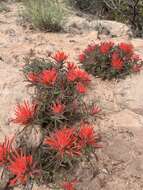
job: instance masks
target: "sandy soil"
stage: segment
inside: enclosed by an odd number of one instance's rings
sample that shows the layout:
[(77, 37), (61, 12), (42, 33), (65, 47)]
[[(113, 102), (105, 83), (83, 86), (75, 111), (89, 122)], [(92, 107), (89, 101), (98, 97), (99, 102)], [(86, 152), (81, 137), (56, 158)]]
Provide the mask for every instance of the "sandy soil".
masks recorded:
[[(97, 129), (101, 132), (104, 144), (104, 148), (97, 153), (99, 161), (95, 163), (95, 168), (91, 169), (85, 166), (80, 167), (75, 173), (81, 183), (79, 183), (78, 190), (143, 190), (143, 106), (143, 73), (133, 76), (119, 82), (104, 82), (98, 79), (94, 80), (92, 88), (89, 92), (89, 97), (99, 99), (103, 112), (102, 118), (97, 119)], [(19, 126), (15, 126), (7, 121), (11, 116), (15, 103), (29, 97), (29, 93), (26, 89), (22, 74), (20, 70), (24, 63), (23, 57), (29, 54), (32, 49), (37, 55), (46, 56), (50, 50), (50, 52), (61, 49), (70, 54), (71, 59), (76, 60), (78, 53), (85, 48), (87, 44), (93, 41), (99, 41), (97, 38), (97, 31), (93, 30), (77, 33), (47, 33), (31, 30), (27, 27), (22, 27), (18, 21), (18, 4), (10, 4), (10, 12), (4, 13), (0, 13), (0, 139), (3, 139), (5, 135), (11, 135), (16, 131)], [(143, 53), (143, 40), (139, 39), (132, 39), (131, 41), (134, 45), (137, 51), (141, 54)], [(113, 39), (116, 41), (127, 40), (127, 36), (126, 35)], [(40, 190), (45, 188), (36, 186), (33, 190)], [(103, 35), (102, 37), (108, 39), (111, 37)]]

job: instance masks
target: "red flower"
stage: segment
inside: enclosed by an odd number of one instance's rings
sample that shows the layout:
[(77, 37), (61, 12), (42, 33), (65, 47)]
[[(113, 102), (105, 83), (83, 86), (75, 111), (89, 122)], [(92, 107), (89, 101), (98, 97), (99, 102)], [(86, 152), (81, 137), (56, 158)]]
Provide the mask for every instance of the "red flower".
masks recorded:
[(49, 85), (54, 85), (55, 82), (57, 78), (57, 71), (53, 68), (49, 70), (45, 70), (41, 72), (43, 73), (40, 74), (40, 81), (42, 84)]
[(65, 112), (64, 111), (65, 105), (62, 104), (57, 102), (56, 104), (55, 102), (51, 108), (53, 112), (53, 113), (58, 114)]
[(66, 60), (68, 57), (65, 53), (61, 51), (57, 51), (54, 56), (53, 58), (58, 62), (62, 62)]
[(132, 71), (135, 72), (140, 72), (142, 68), (142, 65), (136, 64), (134, 66), (133, 64)]
[(133, 46), (134, 45), (125, 43), (121, 43), (120, 42), (119, 47), (124, 53), (128, 54), (132, 54), (133, 52)]
[(38, 80), (38, 75), (36, 73), (30, 72), (29, 72), (27, 76), (28, 80), (32, 82), (37, 82)]
[(105, 43), (101, 43), (99, 47), (100, 52), (103, 54), (104, 54), (108, 53), (111, 48), (113, 47), (114, 43), (112, 42), (103, 42)]
[(82, 62), (84, 61), (86, 57), (85, 54), (84, 55), (83, 53), (79, 55), (79, 61)]
[(92, 44), (88, 45), (88, 46), (84, 51), (85, 53), (89, 53), (93, 52), (96, 48), (96, 44)]
[(123, 61), (119, 58), (117, 59), (113, 59), (112, 61), (112, 65), (113, 69), (118, 70), (120, 70), (118, 71), (122, 70), (123, 66)]
[(53, 149), (59, 152), (59, 153), (63, 158), (64, 154), (66, 154), (71, 156), (75, 155), (79, 155), (80, 153), (80, 147), (76, 144), (77, 140), (78, 139), (74, 136), (75, 130), (75, 129), (74, 129), (65, 128), (58, 130), (49, 137), (46, 137), (44, 141), (44, 144), (48, 145)]
[(96, 147), (97, 145), (97, 140), (98, 138), (94, 131), (93, 126), (92, 128), (90, 124), (82, 124), (80, 128), (78, 136), (79, 136), (81, 140), (81, 144), (84, 146), (89, 145)]
[(76, 86), (76, 90), (81, 94), (82, 94), (86, 93), (87, 89), (85, 86), (86, 85), (81, 84), (83, 83), (78, 82)]
[(11, 151), (11, 147), (13, 139), (10, 140), (6, 138), (5, 139), (4, 143), (0, 144), (0, 166), (1, 166), (7, 163), (8, 162), (8, 158), (9, 154)]
[(80, 80), (80, 81), (87, 82), (91, 81), (91, 79), (89, 75), (86, 71), (80, 69), (76, 69), (78, 70), (75, 70), (76, 74), (76, 78)]
[(91, 110), (91, 115), (94, 115), (100, 112), (101, 110), (98, 106), (94, 105)]
[(67, 67), (68, 70), (72, 70), (77, 69), (77, 66), (73, 63), (68, 62)]
[(34, 172), (33, 171), (33, 170), (35, 166), (35, 162), (34, 164), (33, 159), (31, 155), (28, 156), (24, 155), (20, 150), (19, 154), (15, 149), (15, 153), (14, 151), (11, 159), (9, 159), (10, 164), (7, 168), (15, 177), (10, 182), (10, 186), (12, 186), (18, 183), (19, 184), (25, 184), (30, 176), (32, 176)]
[(88, 83), (87, 82), (91, 81), (91, 79), (87, 72), (78, 68), (74, 69), (72, 69), (68, 71), (67, 75), (67, 79), (70, 81), (75, 81), (76, 80), (84, 82)]
[(37, 104), (33, 103), (32, 104), (31, 106), (30, 103), (28, 101), (24, 101), (24, 103), (22, 105), (18, 104), (15, 111), (15, 119), (12, 119), (12, 122), (17, 123), (23, 125), (29, 124), (34, 118), (34, 117), (36, 113)]
[(75, 186), (77, 182), (77, 180), (71, 180), (73, 181), (68, 182), (70, 181), (66, 182), (64, 182), (62, 186), (64, 190), (75, 190)]

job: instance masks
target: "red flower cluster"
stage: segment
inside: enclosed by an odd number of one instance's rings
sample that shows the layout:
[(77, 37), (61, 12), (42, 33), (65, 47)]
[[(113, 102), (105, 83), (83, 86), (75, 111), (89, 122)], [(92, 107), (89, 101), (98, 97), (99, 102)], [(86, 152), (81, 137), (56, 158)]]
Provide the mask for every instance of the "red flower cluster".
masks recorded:
[(96, 76), (98, 76), (104, 79), (110, 79), (115, 78), (124, 77), (130, 73), (133, 72), (138, 72), (140, 71), (143, 64), (143, 62), (139, 57), (138, 55), (134, 54), (134, 49), (132, 45), (133, 44), (123, 43), (124, 42), (117, 44), (117, 45), (112, 42), (101, 42), (100, 44), (88, 45), (87, 47), (79, 57), (79, 61), (84, 65), (85, 70)]
[[(90, 80), (91, 82), (91, 79), (87, 72), (76, 67), (75, 69), (75, 67), (71, 68), (71, 66), (69, 70), (68, 68), (68, 70), (67, 77), (68, 81), (76, 81), (87, 82), (87, 84)], [(69, 68), (69, 66), (67, 67)]]
[(104, 54), (109, 53), (110, 49), (114, 46), (114, 43), (112, 42), (104, 42), (100, 44), (99, 49), (102, 54)]
[(100, 112), (101, 110), (102, 109), (97, 106), (95, 104), (91, 109), (91, 113), (89, 114), (94, 115)]
[(66, 155), (70, 156), (74, 156), (81, 155), (83, 148), (87, 147), (85, 146), (102, 147), (97, 144), (98, 136), (99, 135), (96, 135), (92, 127), (88, 124), (82, 124), (79, 130), (72, 128), (65, 128), (58, 130), (49, 137), (46, 137), (43, 144), (48, 145), (53, 149), (56, 150), (62, 157)]
[(96, 44), (89, 44), (85, 50), (84, 51), (84, 52), (89, 53), (93, 52), (96, 48)]
[(57, 78), (57, 71), (53, 68), (54, 69), (47, 70), (43, 70), (41, 74), (40, 72), (39, 78), (39, 82), (43, 83), (41, 84), (50, 85), (54, 85), (55, 82)]
[(46, 69), (48, 70), (43, 70), (42, 72), (38, 74), (31, 72), (28, 73), (27, 78), (30, 82), (36, 83), (40, 83), (46, 85), (54, 85), (55, 82), (57, 78), (57, 71), (54, 69), (48, 69), (50, 70)]
[(97, 141), (99, 138), (97, 134), (95, 134), (93, 127), (92, 128), (90, 124), (87, 124), (83, 123), (82, 125), (81, 123), (80, 131), (79, 129), (78, 135), (80, 139), (80, 143), (82, 144), (82, 147), (86, 147), (87, 145), (95, 147), (98, 147), (96, 148), (100, 147), (102, 147), (97, 144)]
[(32, 72), (29, 72), (27, 76), (28, 80), (35, 83), (36, 82), (38, 82), (38, 75)]
[[(82, 94), (86, 92), (87, 89), (86, 86), (91, 80), (91, 79), (87, 72), (77, 67), (74, 63), (68, 62), (67, 65), (67, 70), (64, 74), (69, 82), (75, 82), (75, 87), (78, 93)], [(61, 76), (60, 73), (60, 68), (55, 65), (54, 64), (52, 69), (48, 69), (44, 70), (39, 73), (30, 72), (27, 74), (27, 78), (30, 82), (34, 83), (38, 83), (50, 86), (54, 86), (56, 82), (60, 82), (59, 81), (58, 75)], [(53, 58), (59, 63), (60, 63), (66, 60), (67, 57), (65, 53), (63, 52), (57, 52)], [(90, 46), (90, 49), (94, 49), (94, 45)], [(60, 88), (64, 88), (63, 85), (61, 85), (62, 87)], [(56, 113), (58, 111), (52, 111)], [(55, 109), (55, 106), (54, 107)]]
[(68, 57), (64, 52), (60, 51), (58, 51), (58, 53), (57, 51), (53, 57), (58, 63), (64, 62)]
[(132, 56), (133, 50), (133, 45), (132, 44), (124, 43), (123, 42), (119, 44), (119, 48), (126, 54), (131, 54)]
[(119, 54), (115, 52), (112, 54), (112, 65), (113, 69), (118, 70), (122, 70), (124, 62), (123, 62), (119, 56)]
[(14, 186), (20, 184), (26, 184), (27, 180), (28, 182), (29, 177), (31, 177), (36, 174), (36, 172), (38, 173), (38, 169), (37, 172), (35, 169), (36, 164), (33, 161), (33, 159), (31, 155), (27, 156), (20, 150), (21, 151), (17, 151), (12, 145), (14, 138), (8, 139), (10, 138), (5, 138), (5, 139), (4, 143), (0, 144), (0, 166), (2, 166), (7, 170), (9, 171), (11, 176), (14, 176), (10, 180), (8, 184), (10, 185), (8, 186)]
[(24, 101), (24, 103), (20, 105), (19, 103), (17, 106), (15, 112), (15, 118), (11, 120), (13, 121), (11, 122), (17, 123), (22, 125), (26, 125), (32, 122), (35, 116), (37, 109), (36, 110), (37, 106), (37, 104), (36, 103), (32, 103), (32, 105), (29, 105), (31, 104), (27, 101)]
[(4, 142), (5, 143), (0, 144), (0, 166), (1, 166), (5, 165), (8, 161), (8, 157), (11, 151), (11, 147), (13, 139), (10, 140), (6, 138)]
[(64, 111), (65, 105), (62, 104), (58, 102), (56, 103), (54, 103), (52, 107), (51, 105), (51, 108), (53, 112), (53, 113), (58, 114), (65, 112)]
[(8, 165), (7, 169), (15, 176), (10, 182), (10, 186), (13, 186), (17, 184), (26, 184), (26, 183), (28, 180), (30, 176), (32, 176), (36, 165), (35, 164), (33, 161), (33, 159), (31, 155), (27, 156), (21, 151), (19, 152), (15, 150), (12, 155), (12, 159), (9, 159), (10, 164)]
[[(85, 94), (88, 88), (87, 88), (91, 80), (91, 79), (87, 72), (77, 66), (72, 62), (66, 61), (67, 55), (63, 52), (56, 52), (54, 56), (47, 59), (37, 59), (37, 61), (33, 59), (29, 61), (29, 62), (24, 68), (24, 72), (26, 77), (30, 83), (35, 86), (37, 99), (39, 104), (37, 107), (36, 122), (44, 123), (46, 121), (47, 125), (50, 120), (51, 124), (58, 125), (62, 122), (70, 120), (71, 116), (74, 116), (78, 111), (74, 110), (73, 101), (77, 100), (78, 105), (83, 106), (80, 100), (82, 95)], [(32, 111), (25, 106), (18, 106), (16, 115), (15, 122), (24, 124), (29, 123), (29, 118), (33, 118)], [(80, 110), (80, 114), (82, 114), (81, 112)]]
[(71, 156), (75, 155), (79, 155), (80, 154), (79, 150), (79, 146), (76, 145), (76, 142), (77, 140), (74, 134), (75, 133), (75, 129), (71, 128), (73, 129), (68, 128), (64, 128), (59, 130), (58, 130), (49, 137), (46, 137), (44, 141), (44, 144), (51, 146), (51, 148), (59, 152), (59, 153), (62, 157), (66, 154)]
[(77, 92), (81, 93), (81, 94), (86, 92), (87, 91), (86, 86), (91, 80), (91, 79), (87, 72), (85, 72), (85, 71), (78, 68), (73, 65), (71, 66), (72, 65), (68, 65), (67, 80), (71, 82), (76, 82), (76, 88)]
[(84, 55), (83, 53), (79, 55), (79, 59), (81, 63), (85, 60), (86, 57), (85, 54)]
[(77, 182), (77, 180), (75, 179), (71, 181), (64, 182), (62, 186), (64, 190), (75, 190), (75, 186)]
[(86, 93), (87, 89), (85, 86), (86, 85), (84, 85), (80, 82), (79, 81), (76, 85), (76, 89), (78, 93), (82, 94)]

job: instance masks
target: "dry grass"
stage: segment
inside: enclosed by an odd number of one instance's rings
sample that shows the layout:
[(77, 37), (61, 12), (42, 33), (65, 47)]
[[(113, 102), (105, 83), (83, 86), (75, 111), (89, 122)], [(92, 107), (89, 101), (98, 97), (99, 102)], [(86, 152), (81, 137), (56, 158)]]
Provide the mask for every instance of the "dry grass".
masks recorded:
[(56, 0), (35, 0), (24, 0), (24, 4), (25, 8), (24, 14), (32, 23), (35, 28), (37, 28), (48, 31), (57, 31), (61, 30), (65, 19), (65, 11), (62, 4)]

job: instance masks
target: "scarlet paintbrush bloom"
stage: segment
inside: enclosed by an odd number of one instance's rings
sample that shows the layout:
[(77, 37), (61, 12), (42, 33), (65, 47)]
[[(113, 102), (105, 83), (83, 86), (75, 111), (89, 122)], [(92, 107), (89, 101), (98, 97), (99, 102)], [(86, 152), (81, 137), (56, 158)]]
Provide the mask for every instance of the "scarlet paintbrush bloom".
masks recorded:
[(88, 145), (95, 146), (96, 146), (97, 140), (97, 136), (94, 131), (93, 126), (92, 128), (90, 124), (82, 124), (79, 131), (79, 134), (78, 134), (81, 140), (81, 144), (84, 146)]
[(133, 52), (133, 46), (134, 45), (125, 43), (121, 43), (120, 42), (119, 47), (124, 53), (128, 54), (132, 54)]
[(76, 80), (77, 80), (77, 76), (76, 69), (74, 68), (70, 69), (69, 69), (67, 73), (67, 79), (68, 81), (72, 81), (72, 82)]
[(56, 61), (60, 63), (61, 62), (65, 61), (68, 57), (65, 53), (61, 51), (57, 51), (53, 57)]
[(91, 81), (91, 79), (88, 73), (85, 71), (81, 69), (77, 68), (73, 69), (72, 69), (68, 71), (67, 76), (68, 81), (79, 81), (86, 82), (86, 83)]
[(85, 86), (86, 85), (81, 84), (83, 83), (78, 82), (76, 86), (77, 93), (78, 91), (81, 95), (82, 94), (86, 93), (87, 89)]
[(36, 103), (32, 103), (30, 106), (30, 103), (28, 101), (24, 101), (24, 103), (20, 105), (19, 103), (17, 106), (15, 112), (15, 117), (16, 118), (12, 119), (12, 122), (23, 125), (26, 125), (32, 122), (35, 116), (37, 108), (37, 104)]
[(59, 130), (58, 130), (49, 137), (46, 137), (44, 141), (45, 146), (46, 145), (49, 145), (52, 149), (56, 150), (62, 157), (66, 154), (71, 156), (75, 155), (79, 155), (80, 153), (80, 149), (77, 145), (76, 147), (77, 138), (74, 136), (75, 130), (75, 129), (64, 128)]
[(8, 158), (9, 154), (11, 151), (11, 147), (13, 139), (10, 140), (6, 138), (4, 142), (5, 143), (0, 144), (0, 166), (2, 166), (8, 162)]
[(67, 67), (68, 70), (72, 70), (77, 69), (77, 66), (73, 63), (68, 62)]
[(27, 76), (28, 80), (32, 82), (37, 82), (38, 80), (38, 75), (36, 73), (30, 72), (29, 72)]
[(77, 78), (78, 79), (83, 82), (87, 82), (91, 81), (91, 79), (89, 75), (86, 71), (79, 69), (77, 69), (75, 70)]
[(48, 70), (43, 70), (41, 74), (39, 76), (39, 82), (46, 85), (54, 85), (56, 81), (57, 77), (57, 71), (53, 68)]
[(22, 153), (22, 151), (19, 152), (15, 150), (13, 153), (11, 160), (10, 158), (9, 161), (10, 163), (8, 167), (7, 168), (15, 177), (10, 182), (10, 186), (12, 186), (18, 184), (26, 184), (27, 180), (28, 182), (29, 177), (33, 176), (35, 164), (33, 161), (33, 157), (31, 155), (27, 156)]
[(92, 44), (88, 45), (88, 46), (84, 51), (84, 52), (89, 53), (93, 52), (96, 48), (96, 44)]
[(55, 102), (51, 108), (53, 112), (53, 113), (58, 114), (65, 112), (64, 111), (65, 105), (62, 104), (57, 102), (56, 104)]
[(94, 105), (91, 110), (91, 115), (94, 115), (100, 112), (101, 110), (101, 108), (97, 107), (99, 106)]
[(76, 190), (75, 187), (75, 186), (77, 182), (77, 180), (71, 180), (73, 181), (64, 182), (62, 186), (64, 190)]
[(79, 55), (79, 61), (82, 62), (84, 61), (86, 57), (85, 54), (84, 55), (83, 53)]
[(117, 59), (112, 59), (112, 68), (119, 71), (123, 69), (123, 66), (124, 62), (119, 58)]
[(111, 48), (113, 47), (114, 43), (112, 42), (103, 42), (105, 43), (101, 43), (99, 47), (100, 52), (103, 54), (104, 54), (108, 53)]

